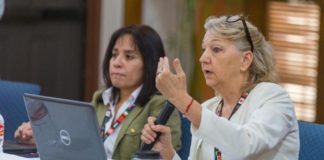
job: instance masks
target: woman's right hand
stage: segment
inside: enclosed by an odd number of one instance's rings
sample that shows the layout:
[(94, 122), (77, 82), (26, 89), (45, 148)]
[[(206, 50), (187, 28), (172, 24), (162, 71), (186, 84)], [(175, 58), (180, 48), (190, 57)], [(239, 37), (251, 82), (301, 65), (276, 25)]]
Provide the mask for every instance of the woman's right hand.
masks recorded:
[(172, 159), (175, 153), (171, 140), (171, 131), (169, 127), (162, 125), (155, 125), (154, 123), (156, 119), (155, 117), (149, 117), (148, 120), (148, 122), (144, 127), (142, 131), (141, 139), (144, 143), (149, 144), (153, 142), (154, 142), (156, 135), (157, 137), (157, 132), (160, 132), (161, 134), (159, 138), (154, 145), (155, 146), (151, 149), (154, 151), (159, 152), (163, 159)]
[(157, 71), (156, 82), (156, 86), (160, 93), (167, 99), (172, 103), (177, 106), (175, 102), (179, 102), (179, 100), (183, 99), (183, 97), (188, 95), (187, 90), (186, 79), (186, 75), (182, 68), (179, 58), (175, 58), (173, 62), (173, 67), (176, 73), (172, 73), (170, 67), (169, 63), (169, 59), (166, 57), (161, 57), (158, 64)]
[(33, 134), (30, 122), (23, 122), (17, 129), (14, 136), (19, 143), (28, 144), (35, 144), (34, 137), (33, 139)]

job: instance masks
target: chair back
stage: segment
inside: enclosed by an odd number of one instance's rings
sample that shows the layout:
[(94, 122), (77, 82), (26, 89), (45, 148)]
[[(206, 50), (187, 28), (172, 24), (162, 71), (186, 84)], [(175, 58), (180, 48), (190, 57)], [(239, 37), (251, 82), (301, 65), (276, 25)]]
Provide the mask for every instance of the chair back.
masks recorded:
[(324, 159), (324, 125), (309, 122), (299, 121), (298, 120), (300, 139), (300, 145), (299, 160), (313, 160)]
[(191, 125), (190, 121), (187, 118), (183, 117), (181, 113), (180, 112), (181, 120), (181, 125), (182, 133), (181, 138), (182, 148), (177, 152), (181, 159), (188, 159), (189, 153), (190, 152), (191, 138), (192, 134), (191, 136), (190, 125)]
[(10, 140), (15, 141), (14, 137), (14, 133), (18, 126), (23, 122), (29, 121), (28, 120), (28, 118), (23, 99), (23, 94), (25, 93), (40, 94), (40, 86), (36, 84), (27, 83), (21, 82), (16, 82), (10, 81), (0, 80), (0, 112), (3, 117), (5, 121), (5, 140)]

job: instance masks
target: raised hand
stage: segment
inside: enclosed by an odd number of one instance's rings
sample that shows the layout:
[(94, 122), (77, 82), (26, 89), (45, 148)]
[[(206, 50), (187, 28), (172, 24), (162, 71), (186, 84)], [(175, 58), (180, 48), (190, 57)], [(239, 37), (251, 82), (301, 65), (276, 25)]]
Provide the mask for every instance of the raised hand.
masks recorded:
[(169, 61), (167, 57), (162, 57), (164, 58), (160, 58), (158, 65), (157, 71), (156, 82), (156, 86), (157, 88), (162, 94), (164, 96), (173, 103), (175, 98), (176, 99), (179, 97), (187, 94), (186, 77), (186, 75), (183, 70), (179, 59), (178, 58), (174, 59), (173, 64), (173, 68), (174, 66), (175, 74), (170, 71)]

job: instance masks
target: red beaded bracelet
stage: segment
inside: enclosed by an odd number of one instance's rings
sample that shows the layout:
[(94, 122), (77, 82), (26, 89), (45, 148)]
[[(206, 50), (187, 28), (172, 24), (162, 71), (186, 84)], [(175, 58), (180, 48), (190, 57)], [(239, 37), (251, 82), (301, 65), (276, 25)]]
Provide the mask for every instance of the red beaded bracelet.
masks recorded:
[(188, 104), (184, 113), (185, 114), (187, 114), (194, 100), (192, 97), (191, 100), (189, 104)]

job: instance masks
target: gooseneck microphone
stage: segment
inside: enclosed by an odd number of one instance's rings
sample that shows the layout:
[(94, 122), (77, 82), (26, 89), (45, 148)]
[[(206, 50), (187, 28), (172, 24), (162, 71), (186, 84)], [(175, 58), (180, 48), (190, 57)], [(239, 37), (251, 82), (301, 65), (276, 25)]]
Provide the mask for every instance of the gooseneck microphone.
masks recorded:
[[(174, 110), (174, 108), (175, 108), (173, 104), (168, 101), (167, 101), (163, 109), (158, 116), (155, 122), (156, 125), (165, 125), (167, 122), (169, 118)], [(161, 134), (160, 132), (157, 132), (157, 135), (154, 141), (155, 142), (153, 142), (149, 144), (144, 144), (141, 149), (143, 151), (151, 150), (153, 147), (155, 143), (159, 138)]]

